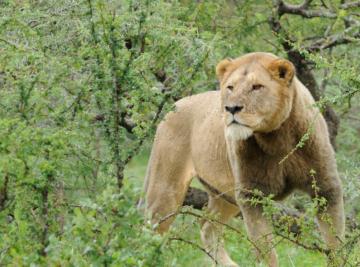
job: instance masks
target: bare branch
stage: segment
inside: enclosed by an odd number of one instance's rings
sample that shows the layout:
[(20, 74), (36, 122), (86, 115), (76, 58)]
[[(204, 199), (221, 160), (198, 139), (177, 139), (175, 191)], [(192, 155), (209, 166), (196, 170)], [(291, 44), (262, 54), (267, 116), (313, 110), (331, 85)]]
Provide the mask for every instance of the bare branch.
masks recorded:
[[(314, 42), (310, 45), (304, 48), (311, 52), (316, 52), (321, 50), (330, 48), (338, 45), (345, 44), (353, 42), (359, 42), (360, 40), (360, 28), (358, 24), (348, 28), (343, 32), (341, 33), (328, 36), (329, 37), (322, 38)], [(355, 31), (352, 33), (350, 32)]]
[(278, 231), (276, 231), (275, 234), (276, 235), (281, 237), (291, 242), (296, 245), (301, 247), (307, 250), (313, 251), (317, 251), (323, 254), (327, 255), (331, 252), (329, 251), (331, 250), (325, 249), (321, 247), (317, 244), (315, 243), (311, 246), (308, 245), (300, 242), (298, 240), (294, 239), (289, 236), (285, 235)]
[(333, 18), (331, 19), (337, 18), (337, 14), (333, 13), (328, 10), (324, 9), (314, 10), (310, 10), (306, 9), (301, 6), (291, 5), (282, 2), (279, 6), (279, 15), (281, 16), (285, 14), (288, 14), (299, 15), (306, 18), (313, 18), (318, 17)]
[(3, 42), (8, 45), (14, 48), (19, 49), (17, 45), (11, 42), (6, 40), (7, 39), (0, 38), (0, 41)]
[(279, 1), (278, 6), (278, 12), (280, 17), (285, 14), (289, 14), (298, 15), (302, 16), (306, 18), (322, 17), (331, 18), (336, 18), (337, 14), (325, 9), (313, 10), (309, 10), (308, 8), (311, 2), (312, 1), (305, 1), (301, 4), (299, 5), (295, 5), (289, 4), (283, 1)]
[(343, 9), (348, 9), (353, 8), (360, 7), (360, 1), (353, 1), (355, 2), (344, 3), (340, 5), (340, 8)]
[[(295, 5), (289, 4), (283, 1), (279, 1), (278, 4), (278, 9), (279, 15), (280, 17), (285, 14), (289, 14), (298, 15), (306, 18), (310, 18), (321, 17), (334, 19), (338, 17), (338, 13), (328, 10), (330, 9), (324, 9), (312, 10), (307, 8), (310, 6), (311, 1), (305, 1), (301, 4), (299, 5)], [(360, 7), (360, 1), (353, 1), (355, 2), (344, 3), (339, 6), (339, 9), (343, 9), (344, 10), (352, 8)]]

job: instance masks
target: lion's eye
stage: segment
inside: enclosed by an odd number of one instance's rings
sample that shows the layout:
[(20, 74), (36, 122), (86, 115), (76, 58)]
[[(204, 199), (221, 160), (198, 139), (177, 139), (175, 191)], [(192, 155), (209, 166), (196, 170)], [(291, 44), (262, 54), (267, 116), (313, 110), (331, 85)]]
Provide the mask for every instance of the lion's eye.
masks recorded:
[(227, 89), (231, 91), (235, 88), (231, 85), (228, 85), (227, 88)]
[(259, 84), (255, 84), (252, 86), (252, 90), (258, 90), (264, 87), (262, 86), (264, 85)]

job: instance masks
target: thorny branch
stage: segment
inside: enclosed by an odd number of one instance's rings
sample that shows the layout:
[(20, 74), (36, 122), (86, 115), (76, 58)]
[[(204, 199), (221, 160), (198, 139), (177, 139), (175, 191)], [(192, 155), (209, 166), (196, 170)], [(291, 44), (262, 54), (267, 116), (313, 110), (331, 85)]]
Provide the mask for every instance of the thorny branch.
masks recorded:
[[(238, 235), (242, 238), (246, 239), (252, 246), (260, 252), (263, 252), (246, 234), (232, 226), (226, 223), (220, 221), (213, 217), (202, 214), (197, 213), (190, 210), (178, 210), (167, 215), (161, 218), (156, 226), (171, 218), (180, 214), (184, 215), (188, 215), (194, 217), (198, 219), (207, 221), (222, 226)], [(281, 226), (277, 226), (273, 221), (274, 227), (273, 234), (282, 239), (273, 245), (276, 246), (282, 240), (286, 240), (292, 243), (297, 246), (305, 249), (310, 251), (314, 251), (322, 254), (327, 257), (331, 257), (331, 250), (321, 246), (316, 242), (309, 244), (303, 242), (296, 238), (298, 236), (293, 237), (291, 231), (289, 232), (283, 231)], [(350, 254), (349, 250), (345, 255), (339, 253), (348, 249), (347, 248), (353, 249), (355, 244), (359, 241), (360, 235), (358, 234), (351, 238), (338, 249), (335, 253), (341, 255), (341, 256), (345, 263)], [(204, 249), (197, 244), (190, 241), (192, 246), (193, 245), (200, 249), (205, 253), (211, 258), (213, 258)], [(190, 244), (179, 237), (169, 239), (176, 239), (184, 242)]]
[(205, 249), (196, 243), (188, 240), (186, 240), (180, 237), (173, 237), (169, 238), (169, 241), (180, 241), (188, 244), (202, 251), (203, 252), (210, 258), (214, 261), (216, 265), (218, 264), (216, 258), (215, 258)]
[[(227, 229), (237, 234), (248, 241), (254, 248), (260, 252), (262, 251), (255, 242), (251, 240), (248, 236), (241, 231), (230, 225), (222, 222), (214, 218), (200, 214), (187, 210), (180, 210), (169, 214), (160, 219), (157, 225), (162, 223), (170, 218), (175, 216), (179, 214), (192, 216), (193, 217), (223, 226)], [(276, 229), (275, 226), (274, 234), (277, 236), (287, 240), (291, 242), (296, 245), (308, 250), (315, 251), (319, 252), (323, 254), (328, 255), (330, 251), (327, 249), (321, 247), (315, 243), (311, 245), (306, 244), (301, 242), (297, 239), (293, 239), (290, 235), (280, 232), (280, 229)]]
[(115, 18), (115, 14), (114, 12), (112, 22), (110, 28), (110, 33), (109, 47), (111, 51), (111, 70), (113, 82), (113, 94), (112, 98), (113, 110), (112, 109), (114, 120), (114, 134), (113, 141), (114, 157), (116, 169), (116, 175), (117, 179), (118, 187), (121, 188), (123, 183), (123, 171), (125, 167), (121, 159), (120, 154), (120, 146), (119, 142), (120, 136), (120, 126), (121, 116), (120, 105), (122, 89), (122, 86), (120, 81), (121, 79), (118, 74), (117, 59), (118, 61), (117, 49), (118, 43), (116, 39), (114, 34), (115, 28), (114, 22)]
[(239, 230), (232, 226), (226, 223), (224, 223), (214, 218), (207, 217), (201, 214), (198, 214), (194, 212), (190, 211), (181, 211), (181, 210), (169, 214), (160, 219), (158, 224), (160, 224), (167, 220), (168, 219), (175, 216), (179, 214), (185, 215), (189, 215), (197, 218), (200, 219), (208, 221), (212, 223), (215, 223), (225, 227), (226, 228), (240, 235), (253, 245), (257, 250), (261, 251), (259, 247), (250, 239), (243, 233)]

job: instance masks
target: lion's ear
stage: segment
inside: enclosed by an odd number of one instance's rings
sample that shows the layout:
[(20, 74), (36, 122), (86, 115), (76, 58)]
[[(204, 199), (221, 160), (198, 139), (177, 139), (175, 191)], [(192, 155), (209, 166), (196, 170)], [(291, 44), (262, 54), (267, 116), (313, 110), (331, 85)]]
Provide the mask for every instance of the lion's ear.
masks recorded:
[(295, 68), (293, 64), (289, 61), (284, 59), (276, 59), (269, 64), (268, 69), (270, 73), (273, 77), (274, 78), (289, 85), (291, 82), (295, 74)]
[(217, 64), (216, 69), (216, 74), (217, 76), (219, 81), (221, 81), (224, 75), (227, 70), (227, 68), (231, 65), (231, 61), (233, 61), (230, 59), (225, 59), (221, 61)]

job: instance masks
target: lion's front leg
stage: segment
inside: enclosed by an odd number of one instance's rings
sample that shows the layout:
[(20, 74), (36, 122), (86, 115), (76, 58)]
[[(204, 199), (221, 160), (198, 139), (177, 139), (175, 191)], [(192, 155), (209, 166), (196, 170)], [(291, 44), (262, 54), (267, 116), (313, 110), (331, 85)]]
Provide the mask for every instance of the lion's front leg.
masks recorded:
[(218, 197), (214, 197), (210, 195), (209, 200), (208, 209), (211, 214), (217, 217), (217, 221), (207, 220), (204, 221), (201, 230), (201, 238), (205, 248), (213, 258), (220, 266), (229, 267), (239, 267), (235, 262), (234, 263), (226, 251), (222, 238), (223, 230), (224, 226), (229, 220), (239, 213), (239, 208)]
[(231, 139), (227, 139), (226, 142), (228, 155), (235, 181), (235, 190), (236, 198), (243, 216), (249, 238), (254, 246), (258, 259), (266, 262), (269, 267), (277, 267), (278, 265), (277, 255), (272, 243), (272, 227), (263, 214), (263, 210), (260, 205), (254, 206), (250, 205), (248, 197), (241, 194), (242, 189), (241, 180), (241, 170), (237, 148), (237, 140)]
[(251, 242), (255, 249), (258, 259), (266, 262), (269, 267), (277, 267), (278, 265), (277, 255), (272, 243), (273, 238), (271, 225), (262, 213), (262, 209), (259, 205), (253, 206), (247, 203), (241, 203), (241, 210), (244, 220), (249, 238)]
[(332, 182), (328, 183), (324, 186), (320, 186), (320, 197), (324, 197), (326, 200), (325, 206), (319, 207), (318, 220), (321, 234), (327, 246), (330, 250), (329, 259), (330, 260), (329, 265), (332, 266), (340, 266), (342, 265), (340, 257), (335, 257), (336, 251), (344, 240), (345, 224), (344, 208), (343, 199), (343, 195), (341, 186), (339, 178), (336, 178), (332, 180)]
[(344, 215), (343, 202), (342, 198), (339, 198), (337, 203), (328, 204), (324, 212), (319, 212), (318, 217), (319, 224), (322, 235), (329, 249), (337, 249), (342, 242), (344, 237), (345, 223)]

